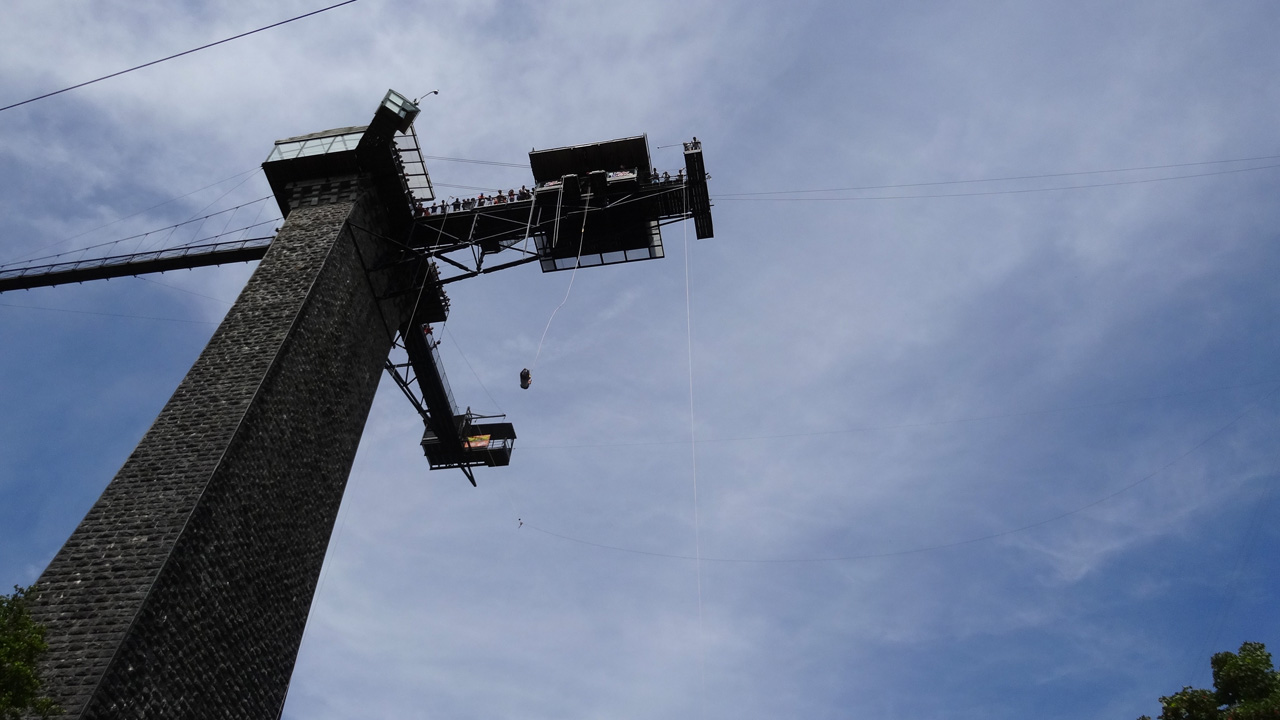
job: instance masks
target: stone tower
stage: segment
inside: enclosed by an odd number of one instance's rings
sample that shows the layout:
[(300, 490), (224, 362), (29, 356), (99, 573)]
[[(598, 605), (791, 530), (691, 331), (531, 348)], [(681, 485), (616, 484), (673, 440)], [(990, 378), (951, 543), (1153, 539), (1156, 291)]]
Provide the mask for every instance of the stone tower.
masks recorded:
[(207, 346), (132, 454), (37, 582), (32, 614), (47, 627), (50, 650), (43, 665), (47, 691), (72, 718), (278, 718), (334, 522), (358, 444), (395, 333), (406, 326), (423, 270), (421, 262), (406, 261), (386, 238), (403, 237), (412, 218), (412, 196), (396, 153), (394, 134), (406, 130), (418, 112), (415, 105), (391, 91), (367, 128), (348, 128), (279, 141), (265, 167), (286, 220), (259, 266)]

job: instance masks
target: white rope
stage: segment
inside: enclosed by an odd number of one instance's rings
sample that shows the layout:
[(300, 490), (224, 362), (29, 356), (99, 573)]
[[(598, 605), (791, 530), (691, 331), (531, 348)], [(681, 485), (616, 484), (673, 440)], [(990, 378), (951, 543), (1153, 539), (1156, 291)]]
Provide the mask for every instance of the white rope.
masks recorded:
[[(547, 323), (538, 345), (534, 360), (529, 369), (531, 370), (535, 368), (549, 328), (556, 314), (564, 305), (569, 297), (580, 261), (585, 238), (585, 224), (589, 208), (584, 208), (582, 226), (579, 234), (580, 240), (574, 266), (565, 295), (561, 302), (553, 311)], [(558, 238), (558, 222), (557, 224), (557, 240)]]
[[(705, 633), (701, 577), (700, 530), (697, 484), (697, 470), (696, 433), (694, 405), (694, 383), (692, 357), (691, 288), (689, 257), (688, 222), (683, 222), (686, 304), (686, 328), (689, 398), (690, 437), (694, 524), (695, 528), (695, 566), (696, 570), (699, 631), (699, 651), (701, 686), (700, 700), (701, 716), (705, 717), (706, 675), (705, 648)], [(684, 194), (686, 212), (688, 207), (687, 185)]]

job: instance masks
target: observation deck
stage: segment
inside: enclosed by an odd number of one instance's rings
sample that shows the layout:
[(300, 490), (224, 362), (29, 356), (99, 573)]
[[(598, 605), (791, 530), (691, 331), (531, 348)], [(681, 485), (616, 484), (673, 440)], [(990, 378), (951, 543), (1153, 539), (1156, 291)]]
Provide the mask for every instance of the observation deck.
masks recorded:
[(523, 245), (525, 253), (530, 239), (543, 272), (660, 258), (664, 256), (660, 227), (679, 220), (693, 219), (698, 238), (711, 238), (713, 231), (701, 143), (685, 143), (685, 168), (675, 176), (653, 172), (645, 135), (598, 143), (531, 152), (529, 156), (535, 183), (533, 190), (523, 188), (519, 193), (432, 205), (416, 219), (409, 244), (440, 254), (464, 247), (478, 247), (483, 254), (497, 253)]
[(475, 423), (475, 419), (484, 419), (469, 410), (460, 413), (445, 375), (438, 351), (438, 343), (434, 338), (428, 325), (422, 325), (414, 332), (406, 333), (404, 340), (410, 362), (428, 412), (421, 445), (432, 469), (463, 468), (474, 484), (469, 468), (479, 465), (491, 466), (505, 466), (509, 464), (516, 435), (512, 423)]

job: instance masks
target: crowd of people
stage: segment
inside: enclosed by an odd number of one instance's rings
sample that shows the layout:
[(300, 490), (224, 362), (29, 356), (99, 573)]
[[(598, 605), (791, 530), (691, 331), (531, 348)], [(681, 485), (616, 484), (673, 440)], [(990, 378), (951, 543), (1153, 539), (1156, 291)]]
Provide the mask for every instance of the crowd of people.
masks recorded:
[(510, 203), (532, 199), (533, 193), (523, 184), (519, 190), (511, 189), (505, 192), (499, 191), (490, 195), (483, 193), (473, 198), (462, 198), (454, 197), (450, 200), (444, 200), (425, 206), (418, 202), (416, 208), (419, 215), (432, 215), (469, 210), (480, 207)]
[[(481, 207), (511, 203), (533, 199), (533, 192), (523, 185), (519, 190), (511, 189), (504, 192), (500, 190), (492, 194), (480, 193), (477, 197), (465, 198), (454, 197), (426, 205), (415, 203), (415, 209), (418, 216), (441, 215), (451, 212), (469, 211)], [(653, 167), (650, 177), (650, 182), (684, 182), (684, 168), (679, 169), (674, 176), (666, 171), (660, 172)], [(559, 185), (559, 181), (551, 181), (538, 187)]]

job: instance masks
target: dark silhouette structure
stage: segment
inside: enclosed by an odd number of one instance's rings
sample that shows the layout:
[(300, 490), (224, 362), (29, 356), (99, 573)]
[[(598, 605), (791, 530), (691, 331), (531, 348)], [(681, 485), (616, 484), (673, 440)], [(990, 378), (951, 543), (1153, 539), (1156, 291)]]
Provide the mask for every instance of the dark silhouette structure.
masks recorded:
[[(47, 692), (76, 718), (275, 718), (281, 710), (328, 541), (381, 372), (388, 371), (424, 419), (422, 446), (431, 468), (461, 468), (474, 485), (471, 467), (508, 465), (516, 436), (513, 426), (459, 411), (438, 359), (430, 326), (448, 317), (447, 283), (536, 260), (547, 271), (662, 257), (660, 225), (692, 217), (699, 237), (711, 236), (711, 218), (700, 144), (685, 144), (686, 177), (663, 181), (652, 175), (644, 137), (530, 153), (536, 188), (501, 202), (448, 213), (422, 204), (435, 198), (411, 127), (419, 108), (389, 91), (370, 124), (278, 141), (264, 168), (286, 221), (274, 237), (0, 272), (0, 291), (259, 258), (261, 263), (210, 342), (132, 454), (37, 582), (33, 616), (48, 627)], [(503, 254), (518, 258), (485, 267), (486, 257)]]

